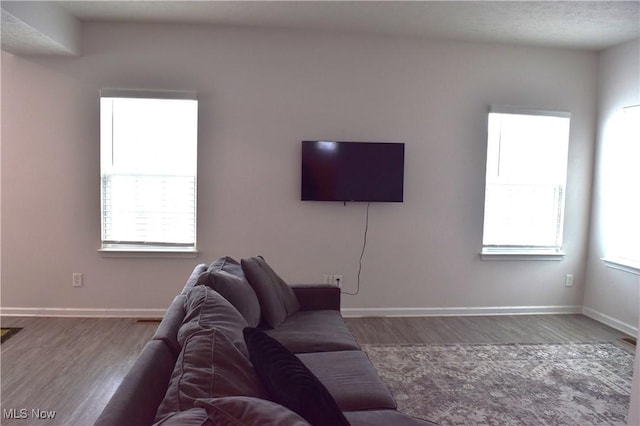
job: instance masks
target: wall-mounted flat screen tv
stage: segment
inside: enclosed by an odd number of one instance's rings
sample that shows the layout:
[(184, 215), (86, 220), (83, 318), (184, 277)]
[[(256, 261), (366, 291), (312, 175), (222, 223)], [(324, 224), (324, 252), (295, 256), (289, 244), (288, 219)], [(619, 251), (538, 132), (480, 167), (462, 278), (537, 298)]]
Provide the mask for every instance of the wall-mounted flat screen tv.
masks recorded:
[(403, 202), (404, 162), (404, 143), (313, 141), (302, 141), (302, 162), (301, 201), (343, 201), (386, 202)]

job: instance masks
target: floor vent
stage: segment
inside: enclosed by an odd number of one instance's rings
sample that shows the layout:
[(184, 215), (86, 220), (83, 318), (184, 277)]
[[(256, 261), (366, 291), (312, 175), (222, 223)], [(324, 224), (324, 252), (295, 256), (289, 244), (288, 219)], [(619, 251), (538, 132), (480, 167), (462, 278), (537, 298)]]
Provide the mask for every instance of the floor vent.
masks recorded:
[(143, 318), (141, 319), (137, 319), (136, 322), (139, 323), (160, 323), (162, 320), (162, 318)]
[(623, 341), (634, 346), (638, 345), (637, 344), (637, 339), (632, 337), (625, 337), (621, 338)]

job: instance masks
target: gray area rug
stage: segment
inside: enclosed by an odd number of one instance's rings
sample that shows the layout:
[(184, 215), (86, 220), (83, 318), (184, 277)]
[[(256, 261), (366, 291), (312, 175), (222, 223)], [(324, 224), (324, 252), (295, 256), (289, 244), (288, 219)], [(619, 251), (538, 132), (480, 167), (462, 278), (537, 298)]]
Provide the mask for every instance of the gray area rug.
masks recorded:
[(633, 350), (610, 343), (577, 343), (573, 344), (488, 344), (466, 345), (362, 345), (365, 351), (397, 401), (399, 410), (411, 415), (447, 425), (625, 425), (629, 407), (634, 355)]

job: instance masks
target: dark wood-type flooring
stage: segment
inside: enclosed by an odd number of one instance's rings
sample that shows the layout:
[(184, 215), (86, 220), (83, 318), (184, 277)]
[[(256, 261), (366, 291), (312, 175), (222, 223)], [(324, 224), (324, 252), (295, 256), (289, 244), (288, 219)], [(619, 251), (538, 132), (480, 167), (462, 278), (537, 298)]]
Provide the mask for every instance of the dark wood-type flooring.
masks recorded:
[[(152, 337), (158, 323), (138, 322), (134, 319), (28, 318), (7, 317), (0, 320), (3, 327), (24, 327), (21, 331), (1, 345), (1, 365), (0, 424), (5, 425), (91, 425), (97, 417), (147, 341)], [(361, 344), (523, 343), (613, 341), (624, 345), (620, 339), (624, 334), (582, 315), (522, 315), (524, 316), (347, 318), (347, 324)], [(35, 419), (33, 410), (55, 411), (54, 419)], [(18, 418), (25, 409), (28, 419), (10, 419), (12, 411)]]
[(619, 341), (625, 334), (580, 314), (564, 315), (524, 315), (502, 316), (416, 317), (396, 317), (350, 318), (346, 319), (348, 325), (360, 344), (422, 344), (481, 343), (553, 343)]

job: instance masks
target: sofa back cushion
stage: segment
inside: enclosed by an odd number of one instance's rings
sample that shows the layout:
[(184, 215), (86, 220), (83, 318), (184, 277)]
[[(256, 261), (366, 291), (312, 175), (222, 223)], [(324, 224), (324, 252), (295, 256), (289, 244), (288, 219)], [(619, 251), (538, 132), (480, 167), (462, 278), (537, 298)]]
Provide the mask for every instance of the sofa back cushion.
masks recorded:
[(185, 307), (186, 314), (178, 332), (177, 339), (182, 348), (189, 336), (198, 331), (216, 329), (227, 336), (227, 337), (243, 354), (248, 355), (241, 330), (248, 325), (237, 309), (230, 304), (231, 303), (214, 290), (206, 286), (195, 286), (186, 294)]
[(200, 275), (197, 285), (205, 285), (215, 290), (231, 303), (242, 315), (250, 326), (256, 327), (259, 324), (261, 315), (260, 307), (258, 299), (253, 289), (247, 280), (244, 274), (240, 263), (229, 257), (225, 257), (216, 260), (209, 266), (208, 270)]
[(224, 271), (237, 276), (243, 277), (244, 275), (240, 263), (228, 255), (217, 259), (212, 262), (207, 269), (209, 271)]
[(259, 398), (267, 398), (267, 394), (250, 361), (221, 330), (214, 328), (197, 331), (188, 336), (185, 342), (172, 374), (168, 389), (156, 415), (156, 421), (160, 421), (174, 412), (187, 410), (194, 407), (195, 400), (201, 398), (213, 398), (229, 396), (249, 396)]
[(266, 262), (263, 257), (254, 257), (246, 259), (241, 259), (241, 266), (250, 284), (258, 297), (263, 318), (268, 326), (275, 328), (280, 324), (289, 316), (297, 312), (300, 308), (298, 300), (294, 292), (275, 272)]

